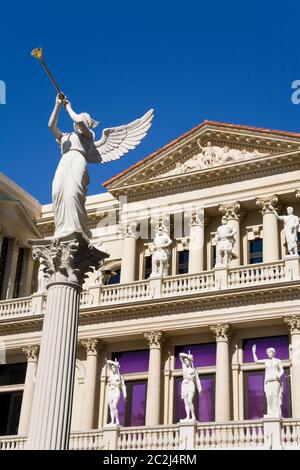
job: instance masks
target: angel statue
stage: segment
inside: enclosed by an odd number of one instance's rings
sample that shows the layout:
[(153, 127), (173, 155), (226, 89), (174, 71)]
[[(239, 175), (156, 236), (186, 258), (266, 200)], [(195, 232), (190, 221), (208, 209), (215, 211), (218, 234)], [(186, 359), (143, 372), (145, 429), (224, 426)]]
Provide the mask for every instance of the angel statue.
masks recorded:
[[(152, 109), (138, 119), (128, 124), (113, 128), (103, 129), (101, 140), (95, 140), (95, 135), (93, 130), (99, 123), (86, 113), (77, 113), (73, 110), (70, 102), (62, 95), (58, 93), (54, 108), (50, 118), (48, 126), (54, 135), (61, 148), (61, 158), (56, 171), (52, 185), (52, 194), (55, 228), (54, 240), (79, 232), (89, 242), (91, 233), (87, 226), (87, 216), (85, 208), (86, 193), (89, 182), (87, 163), (104, 163), (118, 159), (130, 150), (135, 148), (145, 136), (151, 125), (154, 113)], [(58, 117), (63, 104), (66, 110), (74, 124), (73, 132), (63, 132), (57, 127)]]

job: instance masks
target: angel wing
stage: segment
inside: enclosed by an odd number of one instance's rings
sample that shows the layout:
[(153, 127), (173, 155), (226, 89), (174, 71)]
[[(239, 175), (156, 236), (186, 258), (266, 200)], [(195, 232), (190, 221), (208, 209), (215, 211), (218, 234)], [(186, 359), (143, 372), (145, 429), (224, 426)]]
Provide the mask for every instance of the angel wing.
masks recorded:
[(87, 160), (92, 163), (104, 163), (118, 159), (130, 150), (135, 148), (145, 136), (151, 125), (154, 115), (154, 110), (152, 108), (140, 118), (126, 125), (124, 125), (113, 128), (104, 129), (100, 140), (94, 142), (87, 156)]

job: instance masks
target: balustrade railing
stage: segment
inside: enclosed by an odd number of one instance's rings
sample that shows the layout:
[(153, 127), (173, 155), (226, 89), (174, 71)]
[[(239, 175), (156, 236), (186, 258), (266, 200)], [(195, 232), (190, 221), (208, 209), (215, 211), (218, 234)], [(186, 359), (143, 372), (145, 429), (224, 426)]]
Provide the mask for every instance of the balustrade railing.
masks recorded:
[[(291, 274), (291, 268), (287, 269), (286, 261), (279, 261), (272, 263), (264, 263), (244, 266), (228, 269), (225, 279), (222, 285), (223, 290), (235, 288), (240, 288), (272, 284), (300, 279), (299, 275), (295, 274)], [(80, 297), (81, 309), (104, 305), (118, 304), (142, 301), (153, 298), (153, 291), (150, 279), (123, 284), (119, 284), (100, 286), (91, 286), (82, 292)], [(155, 281), (160, 281), (160, 286), (159, 293), (156, 298), (173, 297), (185, 295), (199, 294), (206, 292), (220, 291), (220, 287), (218, 282), (216, 282), (216, 272), (213, 270), (200, 273), (170, 276)], [(0, 321), (10, 319), (43, 314), (45, 309), (46, 296), (41, 294), (35, 294), (31, 297), (21, 298), (0, 301)]]
[(285, 449), (290, 448), (296, 448), (300, 449), (300, 419), (297, 420), (293, 419), (287, 419), (282, 423), (281, 438), (282, 444)]
[(167, 450), (178, 449), (180, 444), (179, 435), (179, 425), (170, 425), (172, 426), (167, 426), (128, 428), (121, 429), (118, 438), (118, 450)]
[[(241, 450), (246, 449), (260, 450), (265, 449), (300, 449), (300, 419), (290, 418), (278, 422), (272, 432), (276, 432), (277, 426), (279, 425), (278, 443), (273, 447), (273, 439), (270, 435), (270, 428), (265, 428), (269, 423), (263, 419), (259, 420), (232, 421), (221, 423), (212, 422), (204, 423), (198, 422), (195, 427), (191, 422), (188, 436), (186, 427), (187, 423), (182, 423), (168, 425), (110, 428), (77, 432), (71, 432), (69, 446), (69, 450), (149, 450), (173, 450), (193, 448), (198, 450), (223, 449)], [(21, 450), (25, 448), (26, 436), (1, 436), (0, 441), (0, 450)]]
[(271, 283), (285, 280), (285, 266), (284, 262), (276, 262), (278, 263), (262, 264), (255, 264), (232, 269), (229, 270), (228, 283), (228, 287), (241, 287), (251, 285), (251, 286)]
[(32, 315), (32, 297), (27, 297), (25, 298), (20, 298), (8, 300), (0, 301), (0, 319), (9, 319), (18, 317), (23, 316), (28, 316)]
[(258, 448), (264, 446), (264, 442), (263, 425), (262, 421), (243, 421), (241, 422), (234, 422), (221, 424), (215, 423), (200, 424), (197, 426), (196, 439), (196, 449), (211, 448)]
[(214, 271), (210, 271), (197, 274), (179, 275), (170, 277), (163, 279), (162, 288), (162, 296), (168, 296), (197, 293), (202, 291), (215, 289)]
[(103, 433), (100, 429), (100, 431), (75, 432), (70, 435), (69, 446), (69, 450), (103, 450)]
[(138, 281), (133, 283), (125, 284), (120, 284), (110, 285), (102, 287), (101, 292), (101, 304), (106, 304), (127, 302), (136, 301), (145, 299), (149, 297), (149, 281)]

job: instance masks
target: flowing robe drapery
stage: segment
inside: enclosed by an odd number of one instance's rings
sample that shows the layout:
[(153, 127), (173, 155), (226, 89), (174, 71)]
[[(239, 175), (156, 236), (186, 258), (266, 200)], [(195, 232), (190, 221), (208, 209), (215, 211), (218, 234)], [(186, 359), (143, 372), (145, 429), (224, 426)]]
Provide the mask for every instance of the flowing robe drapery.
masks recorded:
[(90, 143), (85, 137), (73, 132), (67, 134), (63, 134), (61, 141), (61, 147), (62, 155), (53, 180), (52, 189), (52, 196), (55, 226), (55, 231), (54, 238), (58, 239), (72, 234), (76, 232), (82, 233), (83, 236), (88, 239), (91, 237), (91, 233), (87, 226), (87, 216), (85, 206), (87, 187), (89, 180), (86, 157)]

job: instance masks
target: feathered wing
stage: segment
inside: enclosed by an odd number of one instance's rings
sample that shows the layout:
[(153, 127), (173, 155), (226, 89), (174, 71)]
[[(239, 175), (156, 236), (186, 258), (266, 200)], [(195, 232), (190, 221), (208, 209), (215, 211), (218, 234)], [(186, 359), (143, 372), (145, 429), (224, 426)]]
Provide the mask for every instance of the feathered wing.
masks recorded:
[(152, 108), (140, 118), (128, 124), (113, 128), (104, 129), (100, 140), (94, 142), (93, 147), (93, 151), (89, 152), (88, 159), (90, 162), (97, 163), (104, 163), (118, 159), (130, 150), (134, 149), (141, 141), (146, 136), (147, 132), (151, 125), (154, 115), (154, 110)]

